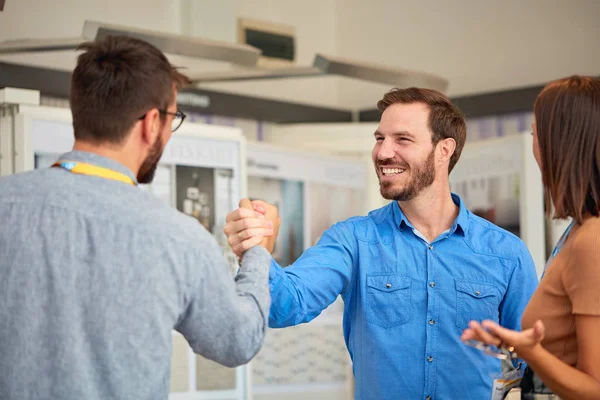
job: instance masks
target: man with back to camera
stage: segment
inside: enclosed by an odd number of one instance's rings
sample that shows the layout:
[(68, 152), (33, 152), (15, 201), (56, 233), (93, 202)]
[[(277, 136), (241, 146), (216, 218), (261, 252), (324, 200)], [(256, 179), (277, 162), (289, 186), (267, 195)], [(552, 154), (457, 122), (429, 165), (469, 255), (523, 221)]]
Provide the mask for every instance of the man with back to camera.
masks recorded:
[(85, 43), (72, 76), (70, 96), (75, 142), (73, 150), (61, 156), (55, 167), (4, 177), (0, 182), (0, 399), (50, 398), (55, 399), (164, 399), (168, 398), (173, 328), (182, 334), (196, 353), (231, 368), (247, 363), (263, 344), (270, 302), (268, 284), (269, 252), (259, 246), (244, 252), (241, 269), (234, 282), (219, 245), (201, 225), (137, 187), (137, 183), (150, 183), (164, 148), (173, 133), (186, 116), (177, 110), (176, 99), (178, 90), (190, 81), (175, 69), (158, 49), (143, 41), (127, 37), (109, 37), (102, 41)]
[[(450, 192), (449, 174), (459, 158), (466, 139), (466, 124), (463, 116), (444, 94), (428, 89), (409, 88), (390, 91), (377, 103), (382, 115), (375, 137), (373, 160), (380, 184), (381, 195), (393, 202), (362, 217), (354, 217), (335, 224), (324, 233), (317, 245), (309, 249), (291, 266), (283, 269), (272, 260), (269, 276), (272, 300), (269, 327), (281, 328), (311, 321), (341, 295), (345, 305), (343, 324), (345, 341), (353, 362), (356, 399), (490, 399), (494, 373), (501, 370), (500, 361), (461, 343), (460, 336), (470, 320), (492, 319), (511, 329), (520, 329), (521, 314), (537, 285), (535, 266), (525, 245), (519, 238), (470, 212), (458, 196)], [(225, 232), (234, 251), (239, 253), (255, 245), (254, 235), (268, 235), (265, 219), (256, 218), (250, 210), (238, 209), (229, 214)], [(274, 210), (273, 206), (256, 200), (253, 204), (256, 211)]]

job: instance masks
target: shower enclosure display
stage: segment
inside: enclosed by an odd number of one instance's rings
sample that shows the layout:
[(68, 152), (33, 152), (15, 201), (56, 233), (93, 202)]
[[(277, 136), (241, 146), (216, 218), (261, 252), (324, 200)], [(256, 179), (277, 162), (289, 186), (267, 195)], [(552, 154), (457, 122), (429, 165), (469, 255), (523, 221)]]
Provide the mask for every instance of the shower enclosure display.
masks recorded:
[[(305, 249), (316, 244), (324, 232), (335, 223), (360, 214), (364, 208), (367, 170), (368, 166), (361, 160), (329, 156), (316, 153), (300, 152), (288, 148), (259, 143), (249, 143), (247, 148), (248, 194), (251, 200), (263, 200), (277, 206), (281, 220), (280, 228), (273, 255), (278, 264), (285, 268), (294, 263)], [(339, 298), (318, 317), (309, 323), (283, 329), (269, 329), (264, 345), (252, 363), (253, 396), (258, 400), (277, 399), (284, 392), (287, 400), (311, 398), (337, 399), (350, 398), (352, 384), (351, 365), (344, 341), (341, 322), (343, 311), (343, 301)]]

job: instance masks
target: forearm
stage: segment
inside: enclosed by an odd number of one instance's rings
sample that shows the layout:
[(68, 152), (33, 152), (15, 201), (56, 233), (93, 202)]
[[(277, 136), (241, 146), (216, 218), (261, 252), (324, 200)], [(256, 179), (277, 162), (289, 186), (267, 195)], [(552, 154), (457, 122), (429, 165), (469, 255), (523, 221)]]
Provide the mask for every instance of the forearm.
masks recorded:
[(302, 306), (296, 287), (292, 279), (284, 272), (286, 271), (273, 260), (270, 269), (270, 282), (272, 303), (269, 316), (269, 327), (274, 328), (281, 328), (296, 325), (311, 320), (306, 318)]
[(346, 283), (348, 278), (331, 266), (314, 263), (310, 260), (301, 260), (290, 267), (282, 268), (273, 261), (271, 266), (270, 281), (272, 305), (269, 316), (269, 328), (282, 328), (312, 321), (316, 317), (337, 298)]
[(339, 296), (351, 282), (355, 257), (355, 239), (346, 223), (337, 223), (323, 234), (317, 245), (308, 249), (290, 266), (282, 268), (273, 261), (269, 273), (269, 285), (271, 289), (272, 306), (270, 311), (269, 322), (269, 327), (284, 327), (308, 322), (315, 318)]
[(184, 335), (195, 352), (207, 358), (229, 367), (233, 367), (247, 363), (258, 351), (262, 345), (266, 333), (270, 300), (268, 284), (268, 268), (271, 257), (267, 251), (258, 247), (249, 250), (244, 254), (240, 270), (235, 279), (235, 287), (233, 287), (233, 281), (217, 258), (220, 254), (214, 254), (215, 260), (210, 259), (208, 268), (196, 289), (197, 297), (190, 303), (187, 312), (177, 329)]
[(526, 360), (529, 366), (537, 374), (547, 387), (564, 400), (595, 400), (600, 399), (600, 382), (589, 375), (563, 362), (538, 344), (531, 350), (519, 352), (520, 357)]
[(246, 364), (255, 356), (262, 346), (266, 334), (267, 324), (267, 316), (260, 311), (256, 304), (253, 296), (247, 296), (238, 300), (234, 309), (227, 311), (231, 312), (224, 316), (220, 325), (214, 333), (214, 339), (211, 343), (207, 342), (197, 347), (192, 346), (197, 353), (205, 357), (231, 368)]
[(269, 276), (269, 268), (272, 257), (263, 247), (257, 246), (244, 252), (241, 262), (241, 267), (235, 278), (236, 292), (239, 296), (244, 296), (248, 295), (253, 297), (261, 312), (265, 317), (265, 325), (268, 314), (271, 300), (268, 284)]
[(231, 309), (232, 313), (227, 331), (231, 340), (229, 342), (239, 362), (243, 364), (250, 360), (262, 346), (268, 325), (268, 317), (271, 300), (268, 285), (268, 266), (271, 259), (270, 254), (263, 248), (258, 246), (249, 250), (243, 255), (240, 269), (235, 278), (237, 299), (233, 302), (237, 304)]

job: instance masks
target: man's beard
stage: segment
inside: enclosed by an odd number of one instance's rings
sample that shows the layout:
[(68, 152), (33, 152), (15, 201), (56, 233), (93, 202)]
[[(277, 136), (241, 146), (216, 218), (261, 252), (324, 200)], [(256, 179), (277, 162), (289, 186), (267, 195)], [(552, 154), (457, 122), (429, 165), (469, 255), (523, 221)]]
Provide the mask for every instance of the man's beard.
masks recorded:
[(163, 151), (163, 145), (162, 140), (159, 135), (146, 158), (140, 167), (137, 177), (138, 183), (143, 184), (148, 184), (153, 181), (156, 169), (162, 155)]
[[(432, 150), (426, 160), (419, 164), (415, 165), (410, 168), (411, 180), (405, 184), (403, 188), (394, 188), (395, 182), (382, 182), (380, 176), (381, 171), (380, 168), (387, 165), (399, 165), (392, 160), (377, 163), (377, 172), (380, 183), (380, 192), (383, 198), (390, 200), (401, 201), (408, 201), (413, 199), (426, 188), (430, 186), (434, 182), (435, 178), (434, 150)], [(407, 169), (404, 173), (409, 171)]]

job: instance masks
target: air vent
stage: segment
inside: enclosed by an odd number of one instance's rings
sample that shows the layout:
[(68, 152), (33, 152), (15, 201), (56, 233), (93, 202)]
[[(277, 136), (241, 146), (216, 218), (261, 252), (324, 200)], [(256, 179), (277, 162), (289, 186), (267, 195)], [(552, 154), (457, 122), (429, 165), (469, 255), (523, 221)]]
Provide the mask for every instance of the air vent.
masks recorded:
[(238, 43), (249, 45), (261, 50), (262, 54), (259, 58), (257, 66), (262, 67), (273, 67), (277, 68), (295, 65), (295, 31), (294, 27), (287, 25), (253, 19), (243, 18), (238, 18)]

